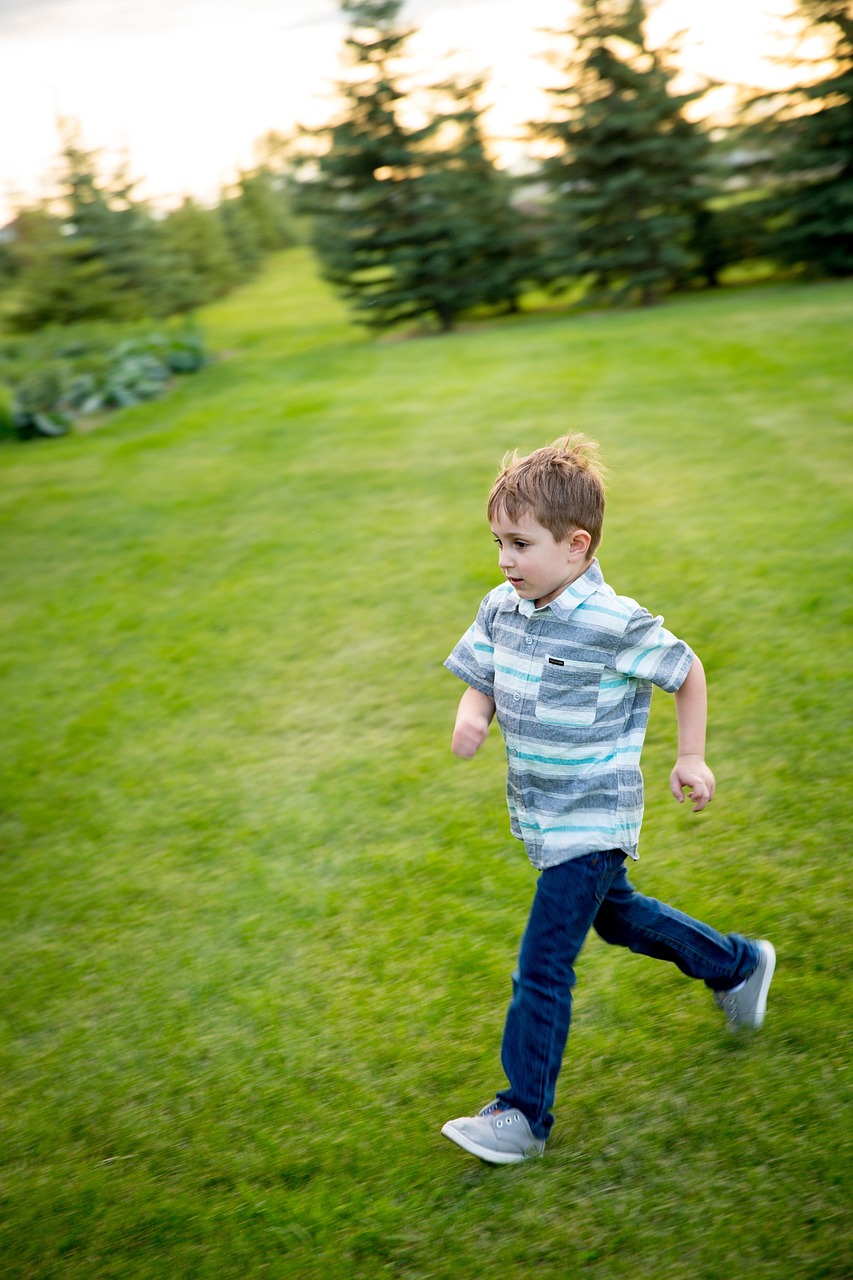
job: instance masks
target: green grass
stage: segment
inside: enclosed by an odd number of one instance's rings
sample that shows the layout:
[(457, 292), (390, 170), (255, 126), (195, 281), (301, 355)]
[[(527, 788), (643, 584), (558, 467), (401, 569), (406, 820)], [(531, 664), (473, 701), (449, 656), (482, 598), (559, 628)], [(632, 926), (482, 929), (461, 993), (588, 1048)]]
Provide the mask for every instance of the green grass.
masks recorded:
[[(371, 342), (352, 328), (299, 250), (204, 318), (211, 345), (226, 356), (160, 402), (120, 414), (94, 435), (0, 449), (2, 740), (0, 1274), (24, 1277), (282, 1277), (300, 1280), (591, 1278), (805, 1280), (849, 1277), (850, 848), (847, 674), (851, 285), (773, 287), (683, 299), (651, 312), (523, 316), (435, 339)], [(672, 802), (666, 784), (675, 742), (671, 700), (657, 698), (644, 757), (648, 802), (637, 885), (723, 927), (772, 938), (780, 960), (762, 1035), (729, 1037), (705, 991), (670, 969), (590, 941), (581, 960), (572, 1036), (559, 1088), (555, 1136), (544, 1161), (505, 1170), (484, 1167), (440, 1138), (440, 1123), (483, 1102), (501, 1081), (498, 1048), (511, 968), (535, 876), (507, 829), (498, 737), (467, 763), (447, 751), (459, 686), (441, 664), (497, 575), (483, 501), (502, 452), (542, 444), (571, 426), (600, 439), (613, 475), (602, 562), (612, 584), (656, 610), (701, 653), (711, 680), (710, 757), (719, 798), (698, 818)]]

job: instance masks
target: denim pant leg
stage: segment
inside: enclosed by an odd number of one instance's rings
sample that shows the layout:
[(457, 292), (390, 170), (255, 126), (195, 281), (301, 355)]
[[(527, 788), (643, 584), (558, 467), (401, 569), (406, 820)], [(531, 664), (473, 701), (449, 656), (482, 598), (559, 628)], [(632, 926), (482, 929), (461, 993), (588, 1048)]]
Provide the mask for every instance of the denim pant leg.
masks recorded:
[(573, 965), (613, 878), (621, 867), (625, 854), (617, 850), (574, 859), (541, 871), (519, 954), (518, 967), (513, 976), (513, 994), (506, 1020), (500, 1058), (511, 1087), (498, 1093), (498, 1098), (523, 1112), (536, 1138), (547, 1138), (554, 1120), (550, 1112), (569, 1030), (575, 973)]
[(747, 978), (758, 964), (760, 953), (756, 943), (737, 934), (723, 935), (711, 927), (661, 902), (637, 892), (630, 883), (623, 866), (614, 878), (593, 922), (595, 930), (606, 942), (626, 947), (637, 953), (673, 962), (685, 975), (705, 981), (706, 985), (715, 990), (729, 989)]

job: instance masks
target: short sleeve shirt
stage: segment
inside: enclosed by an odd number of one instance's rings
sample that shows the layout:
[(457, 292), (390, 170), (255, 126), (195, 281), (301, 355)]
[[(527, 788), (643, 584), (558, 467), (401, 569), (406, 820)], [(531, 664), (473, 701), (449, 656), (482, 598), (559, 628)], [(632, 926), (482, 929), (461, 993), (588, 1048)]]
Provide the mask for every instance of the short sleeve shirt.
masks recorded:
[(507, 582), (495, 588), (483, 601), (476, 619), (446, 660), (447, 668), (473, 688), (494, 699), (507, 754), (507, 798), (512, 833), (523, 841), (532, 864), (541, 869), (593, 852), (617, 848), (636, 859), (643, 811), (643, 786), (639, 759), (648, 722), (653, 684), (674, 693), (685, 680), (694, 656), (691, 649), (632, 599), (618, 595), (604, 582), (597, 560), (552, 603), (537, 609), (532, 601), (521, 599)]

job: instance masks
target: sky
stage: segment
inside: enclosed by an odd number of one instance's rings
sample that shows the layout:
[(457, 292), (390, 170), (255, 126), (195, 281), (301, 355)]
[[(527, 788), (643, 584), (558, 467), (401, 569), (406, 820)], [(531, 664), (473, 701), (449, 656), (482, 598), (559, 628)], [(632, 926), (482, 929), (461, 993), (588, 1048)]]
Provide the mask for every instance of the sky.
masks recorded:
[[(286, 134), (298, 123), (317, 124), (331, 116), (345, 30), (337, 0), (0, 0), (0, 223), (7, 218), (16, 198), (29, 200), (47, 193), (59, 146), (58, 117), (79, 121), (85, 147), (100, 150), (108, 172), (123, 154), (140, 193), (168, 206), (188, 194), (209, 201), (254, 160), (254, 142), (270, 129)], [(504, 140), (499, 154), (506, 164), (520, 157), (522, 123), (542, 116), (547, 104), (542, 87), (554, 78), (544, 54), (555, 42), (545, 31), (569, 26), (574, 0), (406, 0), (400, 17), (418, 30), (409, 50), (428, 80), (438, 68), (467, 74), (490, 73), (485, 96), (488, 128)], [(769, 88), (791, 80), (772, 60), (791, 45), (779, 41), (791, 0), (659, 0), (648, 27), (651, 45), (658, 45), (681, 31), (679, 64), (691, 75)], [(708, 102), (721, 111), (732, 93), (726, 89)]]

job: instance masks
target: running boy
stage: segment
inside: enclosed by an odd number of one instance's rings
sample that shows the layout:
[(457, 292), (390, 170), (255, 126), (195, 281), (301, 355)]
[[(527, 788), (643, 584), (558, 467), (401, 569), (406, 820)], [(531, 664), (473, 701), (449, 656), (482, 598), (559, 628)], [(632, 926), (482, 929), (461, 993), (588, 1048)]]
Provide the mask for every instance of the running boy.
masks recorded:
[(505, 741), (508, 762), (507, 795), (511, 827), (540, 873), (513, 980), (500, 1057), (510, 1085), (476, 1115), (447, 1122), (441, 1133), (490, 1164), (508, 1164), (542, 1154), (553, 1122), (551, 1108), (569, 1029), (575, 961), (591, 926), (606, 942), (676, 964), (683, 973), (706, 982), (732, 1026), (761, 1027), (776, 958), (772, 945), (714, 929), (636, 891), (626, 877), (625, 858), (636, 859), (643, 805), (640, 757), (654, 684), (675, 695), (679, 753), (669, 781), (674, 797), (701, 812), (713, 798), (716, 780), (705, 761), (706, 689), (703, 667), (691, 649), (632, 599), (617, 595), (604, 581), (594, 553), (601, 539), (605, 498), (594, 445), (580, 437), (566, 437), (525, 457), (507, 458), (488, 499), (488, 516), (506, 581), (487, 594), (474, 623), (444, 664), (468, 685), (459, 705), (451, 748), (456, 755), (471, 758), (484, 741), (495, 714)]

